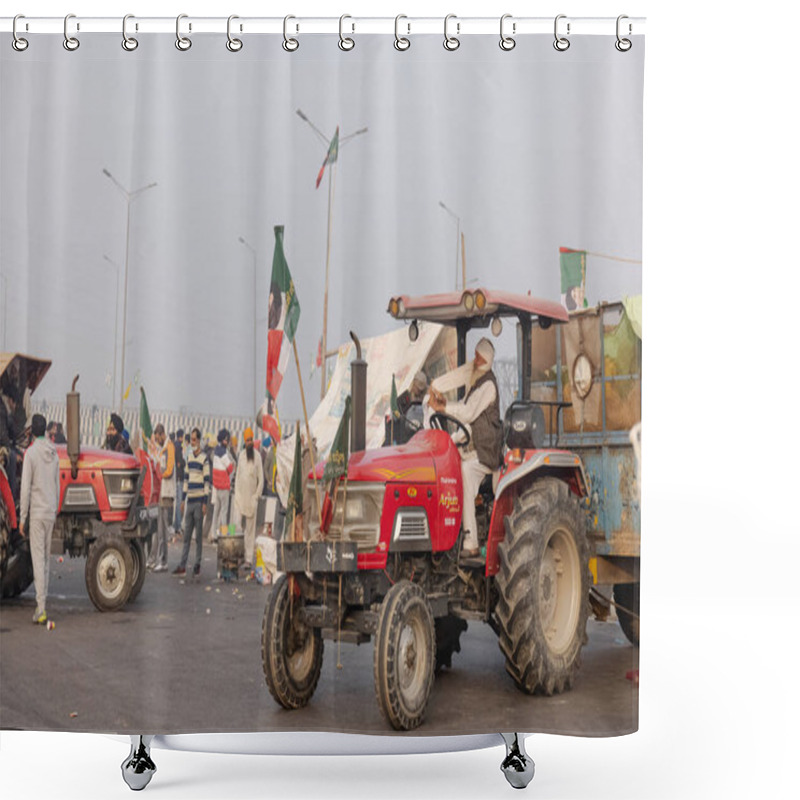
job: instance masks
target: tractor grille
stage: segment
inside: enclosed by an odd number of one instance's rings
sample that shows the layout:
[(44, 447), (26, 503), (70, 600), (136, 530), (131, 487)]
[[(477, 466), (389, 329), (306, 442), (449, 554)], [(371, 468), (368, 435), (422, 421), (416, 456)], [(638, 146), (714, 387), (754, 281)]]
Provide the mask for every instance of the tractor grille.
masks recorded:
[(420, 541), (429, 539), (429, 530), (427, 514), (425, 510), (421, 508), (413, 508), (409, 509), (403, 509), (398, 512), (395, 522), (393, 537), (393, 541)]

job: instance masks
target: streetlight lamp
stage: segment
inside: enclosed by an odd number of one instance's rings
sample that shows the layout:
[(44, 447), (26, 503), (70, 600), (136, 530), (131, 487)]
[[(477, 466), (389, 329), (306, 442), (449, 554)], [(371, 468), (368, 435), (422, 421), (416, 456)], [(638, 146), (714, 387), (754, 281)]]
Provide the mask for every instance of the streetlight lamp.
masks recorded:
[(124, 385), (127, 321), (127, 300), (130, 230), (131, 204), (139, 195), (157, 185), (156, 181), (132, 192), (126, 190), (107, 169), (103, 167), (102, 172), (112, 181), (122, 194), (126, 201), (127, 214), (126, 231), (125, 261), (124, 282), (123, 309), (122, 351), (120, 377), (120, 391), (118, 413), (122, 413)]
[(253, 375), (253, 412), (256, 413), (258, 407), (257, 400), (257, 373), (258, 369), (257, 360), (257, 251), (247, 242), (243, 236), (239, 236), (237, 240), (242, 244), (250, 251), (253, 259), (253, 359), (254, 368)]
[[(296, 113), (310, 127), (324, 143), (329, 157), (333, 156), (328, 173), (328, 188), (327, 233), (325, 283), (323, 311), (321, 387), (321, 398), (325, 396), (327, 369), (327, 321), (330, 253), (331, 245), (332, 217), (332, 205), (335, 177), (335, 170), (338, 163), (338, 148), (356, 136), (369, 132), (367, 127), (362, 128), (349, 135), (338, 139), (338, 147), (334, 147), (335, 153), (331, 153), (331, 145), (335, 138), (338, 138), (338, 126), (334, 138), (328, 139), (309, 119), (301, 110), (297, 108)], [(326, 158), (325, 164), (329, 163)]]
[(119, 294), (119, 286), (120, 266), (107, 255), (105, 253), (102, 258), (115, 268), (116, 272), (115, 312), (114, 354), (113, 364), (112, 393), (112, 403), (116, 393), (117, 360), (118, 344), (118, 328)]
[[(456, 249), (456, 269), (455, 288), (458, 289), (458, 280), (459, 244), (461, 236), (460, 231), (460, 217), (457, 215), (441, 201), (439, 201), (439, 206), (445, 210), (448, 214), (456, 220), (457, 226)], [(465, 284), (465, 275), (462, 275), (462, 285)]]

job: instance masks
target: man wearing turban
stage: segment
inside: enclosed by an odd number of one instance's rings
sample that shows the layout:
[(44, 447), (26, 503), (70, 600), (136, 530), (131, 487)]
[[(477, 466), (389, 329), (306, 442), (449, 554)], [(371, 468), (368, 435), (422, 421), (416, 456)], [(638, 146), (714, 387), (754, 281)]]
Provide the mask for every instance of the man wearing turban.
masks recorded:
[[(463, 503), (462, 527), (464, 532), (461, 556), (465, 558), (476, 557), (479, 553), (475, 505), (474, 500), (484, 477), (499, 468), (503, 462), (503, 432), (500, 417), (498, 386), (492, 368), (494, 356), (494, 347), (489, 339), (483, 338), (477, 343), (474, 360), (432, 381), (428, 402), (432, 411), (447, 414), (460, 422), (470, 431), (470, 442), (460, 449), (462, 460)], [(443, 393), (461, 386), (468, 387), (464, 400), (448, 403)]]
[(105, 441), (104, 449), (131, 454), (133, 453), (128, 442), (123, 435), (124, 425), (122, 418), (118, 415), (112, 412), (107, 428), (106, 443)]

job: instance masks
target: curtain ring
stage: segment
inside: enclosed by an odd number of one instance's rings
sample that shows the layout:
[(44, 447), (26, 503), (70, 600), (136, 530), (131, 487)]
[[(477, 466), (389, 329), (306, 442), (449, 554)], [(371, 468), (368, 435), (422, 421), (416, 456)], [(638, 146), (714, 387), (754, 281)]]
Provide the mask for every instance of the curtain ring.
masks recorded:
[[(512, 36), (506, 36), (504, 32), (504, 24), (506, 19), (512, 19), (512, 14), (503, 14), (500, 20), (500, 40), (499, 45), (502, 50), (507, 51), (514, 49), (516, 42)], [(515, 23), (512, 23), (512, 32), (516, 33), (516, 27)]]
[[(631, 49), (632, 43), (630, 39), (626, 38), (621, 38), (620, 33), (620, 24), (623, 19), (629, 19), (627, 15), (621, 15), (617, 18), (616, 25), (616, 37), (615, 48), (621, 52), (626, 52)], [(630, 36), (632, 31), (632, 27), (630, 23), (628, 23), (628, 32)]]
[[(345, 51), (349, 51), (353, 49), (355, 45), (355, 42), (353, 38), (343, 36), (343, 23), (345, 19), (352, 19), (351, 15), (345, 14), (340, 17), (339, 22), (339, 41), (338, 45), (341, 50)], [(352, 25), (352, 30), (354, 33), (355, 27), (354, 22)]]
[[(299, 48), (299, 43), (298, 39), (288, 37), (287, 33), (288, 21), (297, 18), (291, 15), (287, 15), (284, 19), (283, 30), (283, 36), (284, 40), (282, 44), (284, 50), (288, 52), (293, 52)], [(299, 26), (297, 26), (297, 30), (299, 30)]]
[[(450, 19), (457, 19), (456, 14), (449, 14), (445, 17), (444, 24), (444, 38), (443, 47), (449, 51), (456, 51), (460, 45), (460, 40), (455, 36), (449, 36), (448, 31), (448, 24)], [(460, 23), (457, 23), (456, 28), (456, 34), (460, 33)]]
[[(565, 37), (559, 36), (558, 27), (559, 20), (568, 18), (565, 14), (560, 14), (555, 17), (554, 28), (554, 33), (555, 39), (554, 44), (554, 48), (560, 52), (566, 51), (570, 46), (570, 41)], [(570, 23), (567, 21), (566, 32), (568, 36), (570, 32)]]
[(17, 20), (26, 18), (20, 14), (13, 17), (12, 30), (12, 36), (13, 34), (12, 45), (13, 49), (19, 52), (26, 50), (29, 44), (28, 40), (19, 36), (17, 32)]
[(128, 14), (123, 17), (122, 26), (122, 42), (121, 44), (122, 48), (129, 52), (135, 50), (138, 46), (138, 41), (136, 38), (127, 36), (127, 21), (135, 16), (131, 14)]
[(238, 38), (232, 37), (231, 30), (231, 21), (240, 18), (236, 15), (232, 15), (228, 17), (227, 26), (227, 38), (226, 47), (231, 52), (237, 52), (241, 50), (243, 46), (242, 40)]
[(68, 20), (77, 16), (74, 14), (66, 14), (64, 21), (64, 39), (63, 46), (66, 50), (71, 51), (77, 50), (80, 44), (79, 40), (75, 37), (69, 36), (68, 29)]
[(188, 14), (179, 14), (176, 19), (176, 38), (175, 47), (181, 51), (186, 51), (192, 47), (192, 40), (188, 37), (182, 36), (180, 29), (180, 23), (182, 19), (188, 18)]
[[(399, 35), (399, 21), (402, 19), (407, 19), (407, 15), (398, 15), (395, 19), (395, 38), (394, 47), (399, 51), (404, 51), (410, 48), (411, 43), (409, 38), (401, 37)], [(407, 22), (408, 33), (410, 34), (410, 24)]]

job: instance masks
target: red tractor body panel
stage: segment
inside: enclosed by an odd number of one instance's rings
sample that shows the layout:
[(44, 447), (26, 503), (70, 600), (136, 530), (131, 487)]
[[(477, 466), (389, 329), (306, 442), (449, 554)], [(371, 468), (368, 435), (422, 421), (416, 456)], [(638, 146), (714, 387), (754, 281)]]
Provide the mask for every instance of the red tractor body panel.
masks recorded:
[(129, 512), (128, 508), (114, 509), (110, 501), (104, 475), (108, 471), (118, 472), (129, 471), (137, 476), (143, 466), (146, 470), (141, 496), (143, 506), (152, 506), (157, 504), (160, 490), (160, 475), (151, 458), (140, 449), (135, 455), (88, 447), (81, 449), (78, 465), (77, 477), (73, 478), (66, 445), (57, 445), (59, 459), (60, 485), (59, 513), (68, 511), (64, 506), (65, 494), (69, 486), (91, 487), (93, 492), (101, 521), (105, 523), (121, 523), (127, 520)]

